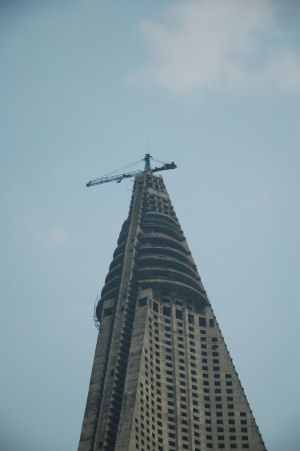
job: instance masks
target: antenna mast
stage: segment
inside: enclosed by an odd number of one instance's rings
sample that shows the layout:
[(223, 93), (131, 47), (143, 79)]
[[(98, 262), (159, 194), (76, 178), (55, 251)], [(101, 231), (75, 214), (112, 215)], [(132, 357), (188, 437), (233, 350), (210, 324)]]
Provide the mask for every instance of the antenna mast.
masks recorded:
[(145, 170), (145, 172), (149, 171), (152, 172), (151, 169), (151, 165), (150, 161), (151, 155), (148, 153), (147, 153), (144, 158), (145, 164), (144, 172)]

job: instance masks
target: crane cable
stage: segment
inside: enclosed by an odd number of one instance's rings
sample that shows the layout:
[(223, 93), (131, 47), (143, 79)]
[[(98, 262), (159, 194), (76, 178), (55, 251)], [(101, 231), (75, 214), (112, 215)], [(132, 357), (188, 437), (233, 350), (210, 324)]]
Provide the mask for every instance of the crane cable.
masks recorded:
[(115, 170), (101, 176), (94, 180), (98, 180), (101, 179), (105, 177), (111, 176), (116, 173), (119, 172), (124, 171), (124, 170), (137, 164), (144, 160), (139, 160), (137, 161), (129, 164)]

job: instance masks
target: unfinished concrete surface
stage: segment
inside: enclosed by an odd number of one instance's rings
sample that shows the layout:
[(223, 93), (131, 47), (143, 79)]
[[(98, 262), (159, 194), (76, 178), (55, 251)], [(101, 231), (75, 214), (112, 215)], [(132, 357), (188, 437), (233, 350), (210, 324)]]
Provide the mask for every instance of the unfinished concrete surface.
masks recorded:
[(162, 178), (147, 172), (136, 176), (128, 218), (122, 228), (97, 309), (100, 327), (79, 446), (80, 451), (102, 451), (153, 450), (163, 451), (227, 449), (262, 451), (265, 447), (201, 281), (187, 244), (171, 203)]

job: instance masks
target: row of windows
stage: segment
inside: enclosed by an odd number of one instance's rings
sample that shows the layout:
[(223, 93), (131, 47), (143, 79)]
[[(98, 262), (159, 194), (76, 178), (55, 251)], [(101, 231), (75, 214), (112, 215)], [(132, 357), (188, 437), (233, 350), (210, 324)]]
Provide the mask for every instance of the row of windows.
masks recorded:
[[(166, 379), (169, 384), (167, 387), (168, 404), (170, 407), (174, 407), (173, 379), (172, 362), (166, 360)], [(149, 347), (150, 351), (149, 353), (147, 349), (148, 356), (153, 358), (153, 351), (159, 355), (160, 345), (155, 341), (160, 341), (159, 338), (158, 321), (153, 322), (155, 328), (154, 332), (156, 336), (155, 335), (154, 340), (152, 336), (149, 337), (150, 345)], [(179, 379), (181, 387), (179, 391), (183, 394), (186, 394), (185, 385), (186, 385), (185, 380), (186, 375), (185, 373), (186, 367), (182, 365), (179, 365)], [(174, 422), (175, 422), (175, 410), (170, 408), (168, 414), (169, 412), (168, 421), (168, 425), (170, 430), (175, 430)], [(192, 397), (197, 399), (199, 397), (197, 392), (198, 388), (196, 384), (198, 380), (191, 375), (191, 383), (192, 390)], [(193, 406), (193, 414), (192, 419), (195, 421), (194, 428), (197, 429), (197, 422), (200, 422), (200, 418), (197, 414), (200, 410)], [(167, 341), (166, 345), (171, 346), (171, 341), (170, 326), (165, 326), (168, 327), (164, 335)], [(219, 361), (216, 357), (216, 359), (212, 359), (214, 364), (213, 369), (216, 372), (221, 371), (218, 365)], [(233, 396), (227, 396), (227, 408), (233, 409), (233, 404), (228, 404), (233, 401)], [(202, 363), (207, 363), (207, 352), (202, 350), (201, 355)], [(187, 417), (185, 410), (188, 409), (186, 405), (181, 403), (180, 408), (181, 406), (182, 417)], [(232, 385), (231, 379), (231, 375), (227, 372), (226, 377), (227, 381), (225, 381), (229, 386)], [(195, 364), (193, 370), (193, 362), (191, 362), (191, 368), (190, 370), (192, 375), (197, 375), (196, 367)], [(179, 342), (183, 342), (183, 337), (178, 336), (178, 348), (182, 349), (184, 345)], [(148, 374), (148, 365), (146, 365), (145, 370), (146, 379), (145, 381), (146, 385), (149, 385), (149, 382), (147, 378)], [(158, 380), (156, 383), (156, 390), (159, 390), (157, 394), (160, 394), (161, 382)], [(193, 353), (195, 351), (194, 347), (196, 343), (190, 340), (190, 345)], [(161, 375), (159, 373), (160, 369), (157, 365), (155, 370), (159, 372), (155, 374), (159, 380)], [(151, 382), (150, 386), (152, 391), (154, 390), (154, 381), (151, 375)], [(172, 351), (171, 347), (167, 347), (166, 348), (166, 354), (169, 355)], [(222, 396), (216, 396), (215, 402), (222, 401)], [(232, 394), (232, 389), (227, 388), (226, 391), (227, 394)], [(215, 394), (220, 394), (222, 389), (215, 389)], [(180, 401), (186, 401), (186, 398), (180, 394)], [(234, 428), (230, 428), (229, 433), (235, 433), (236, 429)], [(235, 435), (230, 436), (230, 440), (235, 441), (236, 439)], [(223, 419), (217, 419), (217, 424), (223, 423)], [(241, 428), (241, 432), (247, 433), (247, 428)], [(222, 404), (217, 404), (216, 407), (218, 409), (222, 409)], [(188, 422), (183, 418), (182, 424), (188, 425)], [(209, 393), (209, 388), (204, 388), (204, 393)], [(152, 366), (150, 369), (151, 374), (153, 374), (153, 367), (150, 361), (150, 366)], [(218, 432), (223, 432), (225, 428), (218, 428)], [(229, 424), (234, 424), (234, 420), (229, 419)], [(179, 363), (186, 364), (183, 358), (181, 362), (179, 358)], [(205, 407), (210, 409), (210, 404), (206, 403)], [(211, 427), (207, 427), (206, 431), (210, 433)], [(193, 404), (198, 403), (195, 399), (192, 398)], [(187, 427), (185, 432), (183, 429), (181, 432), (182, 434), (187, 433)], [(203, 365), (203, 371), (209, 368)], [(190, 331), (193, 331), (193, 327), (189, 326)], [(209, 396), (206, 396), (207, 400), (210, 402)], [(150, 408), (149, 404), (145, 404), (147, 408)], [(222, 436), (219, 436), (219, 440), (222, 440)], [(247, 414), (245, 413), (241, 413), (242, 416)], [(151, 318), (149, 318), (149, 322), (152, 322)], [(157, 315), (154, 319), (158, 320)], [(150, 324), (150, 333), (152, 328)], [(155, 411), (152, 407), (152, 413)], [(195, 430), (195, 434), (196, 433), (200, 434)], [(206, 439), (209, 440), (209, 435)], [(247, 441), (247, 438), (242, 439)], [(241, 420), (245, 422), (248, 420)], [(205, 336), (200, 338), (206, 338)], [(216, 373), (218, 379), (218, 373)], [(208, 382), (207, 380), (202, 382)], [(215, 382), (219, 383), (221, 382), (216, 381)], [(222, 445), (220, 442), (220, 448)], [(184, 355), (181, 354), (182, 358)], [(206, 375), (204, 378), (207, 379)], [(161, 401), (159, 397), (159, 402)], [(196, 446), (198, 444), (195, 442)], [(172, 438), (172, 435), (169, 436)], [(207, 423), (207, 419), (205, 422)], [(235, 445), (234, 443), (231, 445)]]
[[(171, 341), (169, 341), (171, 338), (171, 327), (164, 327), (165, 334), (164, 335), (165, 339), (164, 343), (167, 351), (171, 352), (171, 349), (166, 347), (171, 345)], [(217, 339), (216, 337), (200, 337), (201, 349), (207, 349), (207, 344), (202, 342), (212, 341), (211, 343), (216, 343)], [(179, 343), (184, 341), (183, 333), (183, 329), (177, 329), (177, 333), (180, 335), (177, 335), (178, 344), (177, 347), (182, 349), (184, 348), (183, 343)], [(189, 334), (190, 341), (189, 339), (190, 350), (192, 353), (195, 352), (195, 348), (192, 347), (196, 345), (194, 334)], [(159, 341), (158, 336), (159, 338), (159, 329), (155, 328), (154, 329), (155, 341)], [(153, 327), (150, 323), (148, 327), (150, 333), (150, 337), (154, 336), (153, 335)], [(218, 344), (213, 344), (211, 347), (212, 351), (218, 349)], [(159, 349), (159, 345), (157, 345), (156, 348)]]
[[(180, 380), (179, 382), (181, 386), (179, 389), (180, 395), (181, 393), (180, 400), (181, 401), (180, 408), (180, 420), (182, 425), (188, 426), (189, 422), (184, 419), (188, 417), (187, 410), (187, 404), (184, 403), (187, 402), (186, 396), (181, 396), (186, 393), (186, 389), (183, 388), (186, 384), (184, 380)], [(189, 421), (193, 421), (193, 426), (194, 430), (200, 428), (199, 421), (200, 423), (200, 417), (196, 414), (199, 413), (199, 409), (193, 407), (193, 414)], [(175, 429), (175, 425), (171, 423), (175, 422), (175, 410), (170, 408), (168, 410), (168, 429)], [(182, 446), (184, 450), (185, 449), (189, 449), (188, 436), (183, 434), (188, 433), (188, 428), (181, 429), (181, 438), (183, 442)], [(167, 390), (168, 404), (174, 406), (174, 402), (170, 400), (174, 398), (173, 387), (175, 386), (167, 384), (166, 388)], [(170, 370), (171, 366), (170, 362), (166, 362), (166, 372), (172, 374)], [(171, 377), (167, 377), (167, 382), (173, 383), (173, 379)], [(185, 367), (181, 365), (179, 367), (180, 371), (185, 371)], [(192, 389), (197, 390), (197, 386), (193, 384)], [(185, 377), (185, 373), (180, 373), (180, 377)], [(194, 397), (199, 395), (193, 392)], [(172, 440), (168, 445), (172, 446)], [(169, 432), (169, 437), (173, 437), (172, 436)], [(179, 359), (179, 363), (180, 361), (183, 359)], [(186, 441), (188, 443), (183, 443)]]
[[(165, 346), (165, 355), (167, 360), (172, 360), (171, 355), (172, 351), (171, 347)], [(190, 352), (193, 354), (197, 353), (195, 347), (190, 346)], [(158, 337), (159, 333), (158, 329), (154, 331), (156, 334), (155, 338), (159, 341)], [(217, 366), (213, 366), (213, 371), (220, 371), (220, 368)], [(181, 350), (178, 351), (179, 356), (184, 357), (184, 352)], [(182, 349), (184, 344), (178, 343), (178, 349)], [(201, 353), (202, 357), (207, 355), (207, 351), (202, 351)], [(232, 385), (232, 381), (227, 381), (226, 383), (227, 387)], [(213, 351), (213, 357), (218, 356), (217, 351)], [(228, 379), (232, 378), (229, 373), (224, 376)], [(195, 361), (195, 356), (191, 354), (190, 359)], [(216, 373), (214, 378), (220, 378), (220, 374)], [(218, 359), (213, 359), (213, 363), (219, 363)], [(171, 338), (170, 334), (166, 333), (166, 338)], [(171, 345), (171, 341), (166, 340), (166, 344)], [(155, 344), (155, 348), (159, 350), (159, 344)], [(191, 345), (195, 345), (196, 342), (190, 341), (190, 345)], [(159, 356), (159, 352), (155, 350), (157, 358)], [(208, 378), (208, 374), (204, 373), (204, 378)], [(183, 341), (182, 337), (178, 336), (178, 341), (182, 340)], [(203, 366), (204, 371), (209, 367)], [(150, 330), (152, 329), (151, 323), (149, 324)], [(208, 359), (201, 360), (206, 363)], [(153, 351), (153, 349), (150, 345), (150, 351)], [(195, 366), (192, 361), (191, 367)], [(183, 359), (180, 362), (185, 363)], [(215, 385), (219, 385), (216, 381)], [(217, 339), (213, 337), (214, 341)], [(152, 340), (150, 337), (151, 342), (152, 344)], [(158, 326), (158, 324), (153, 323)]]
[[(207, 319), (204, 317), (199, 316), (198, 320), (199, 326), (205, 328), (208, 326), (212, 328), (213, 327), (215, 326), (215, 322), (214, 318)], [(163, 304), (162, 307), (162, 313), (164, 316), (171, 317), (171, 307)], [(184, 311), (176, 308), (175, 311), (175, 318), (178, 320), (183, 320), (183, 315)], [(187, 316), (188, 323), (194, 325), (195, 323), (195, 318), (193, 314), (189, 313), (188, 314), (188, 318)], [(159, 312), (159, 305), (157, 302), (153, 301), (153, 308), (154, 312)], [(205, 331), (201, 332), (205, 334)]]
[[(149, 362), (150, 368), (147, 362), (149, 357), (145, 356), (145, 363), (144, 367), (145, 377), (145, 388), (141, 382), (140, 385), (140, 433), (137, 425), (136, 430), (136, 448), (142, 451), (146, 449), (151, 449), (151, 442), (153, 448), (163, 451), (162, 422), (161, 390), (160, 389), (161, 385), (160, 380), (160, 359), (155, 360), (157, 364), (154, 371), (153, 361)], [(148, 353), (150, 360), (151, 360), (149, 350), (144, 350)], [(155, 349), (159, 349), (159, 345), (157, 345)], [(135, 422), (138, 423), (137, 417)], [(150, 384), (149, 381), (149, 375), (150, 377)], [(155, 387), (154, 384), (154, 379), (155, 381)]]
[[(231, 449), (237, 449), (237, 444), (233, 443), (231, 443), (230, 446)], [(218, 446), (219, 449), (225, 448), (225, 444), (223, 443), (219, 443)], [(208, 443), (206, 444), (207, 448), (213, 448), (213, 444), (212, 443)], [(244, 449), (249, 448), (249, 445), (247, 444), (242, 444), (242, 448)]]
[[(169, 200), (164, 198), (160, 196), (152, 195), (148, 195), (148, 193), (145, 193), (144, 200), (144, 206), (147, 210), (163, 212), (163, 213), (168, 214), (172, 216), (175, 216), (174, 210)], [(160, 187), (160, 189), (156, 183), (153, 187), (153, 185), (154, 184), (150, 183), (147, 185), (153, 188), (154, 187), (157, 191), (160, 191), (165, 193), (165, 189), (164, 187)]]
[[(200, 334), (205, 335), (206, 335), (206, 326), (204, 325), (202, 320), (204, 320), (206, 325), (206, 320), (207, 319), (199, 317)], [(166, 326), (166, 324), (171, 324), (171, 320), (165, 317), (163, 318), (164, 322), (166, 331), (167, 330), (171, 330), (169, 326)], [(154, 315), (154, 317), (156, 321), (154, 321), (154, 326), (159, 327), (158, 319), (158, 315)], [(182, 328), (183, 327), (183, 323), (177, 319), (176, 324), (178, 328)], [(194, 326), (189, 325), (189, 330), (190, 332), (194, 332), (195, 330)], [(210, 319), (209, 322), (211, 325), (212, 328), (214, 324), (214, 319)], [(143, 298), (138, 302), (142, 303), (146, 302), (147, 298)], [(176, 312), (180, 312), (181, 320), (182, 318), (182, 310), (176, 310)], [(152, 319), (150, 317), (148, 322), (152, 323)], [(213, 338), (212, 341), (217, 341), (217, 338)], [(163, 307), (164, 309), (166, 308), (171, 309), (168, 307)], [(158, 305), (159, 304), (153, 303), (154, 305)], [(157, 306), (157, 310), (158, 312), (158, 308)], [(188, 336), (191, 337), (191, 335)]]

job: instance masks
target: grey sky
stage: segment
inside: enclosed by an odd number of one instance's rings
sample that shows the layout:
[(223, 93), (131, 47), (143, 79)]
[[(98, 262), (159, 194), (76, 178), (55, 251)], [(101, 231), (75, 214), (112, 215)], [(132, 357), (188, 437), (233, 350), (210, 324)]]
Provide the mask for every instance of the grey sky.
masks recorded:
[(1, 212), (1, 258), (2, 312), (0, 322), (1, 372), (0, 449), (4, 451), (64, 451), (77, 449), (97, 334), (92, 320), (93, 304), (102, 287), (122, 223), (128, 212), (132, 185), (130, 181), (87, 189), (84, 184), (89, 180), (142, 158), (148, 149), (158, 159), (177, 162), (178, 170), (163, 174), (167, 188), (267, 447), (271, 451), (300, 451), (299, 420), (299, 234), (300, 10), (298, 1), (269, 1), (207, 0), (192, 2), (110, 2), (97, 0), (53, 1), (15, 1), (0, 1), (0, 78)]

